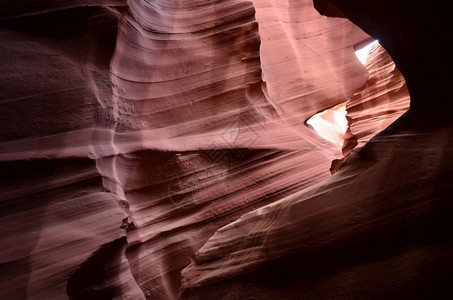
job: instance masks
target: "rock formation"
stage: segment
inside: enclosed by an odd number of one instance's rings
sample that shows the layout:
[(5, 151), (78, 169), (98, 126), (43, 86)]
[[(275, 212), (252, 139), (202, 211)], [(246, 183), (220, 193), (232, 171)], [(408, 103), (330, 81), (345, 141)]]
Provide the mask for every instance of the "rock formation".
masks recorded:
[[(332, 16), (347, 16), (361, 25), (387, 46), (392, 41), (388, 48), (397, 64), (410, 79), (411, 107), (408, 112), (349, 157), (338, 173), (323, 182), (245, 215), (238, 220), (220, 229), (195, 255), (195, 261), (183, 271), (183, 298), (219, 297), (229, 294), (241, 299), (260, 295), (260, 299), (328, 299), (332, 298), (349, 299), (388, 298), (412, 299), (449, 298), (451, 294), (446, 278), (451, 277), (452, 244), (444, 229), (452, 226), (450, 215), (452, 193), (449, 183), (452, 173), (451, 122), (444, 110), (448, 103), (438, 104), (449, 92), (433, 88), (442, 73), (441, 64), (416, 63), (415, 58), (425, 60), (427, 53), (436, 54), (439, 46), (427, 50), (428, 45), (422, 44), (419, 49), (411, 47), (420, 39), (413, 27), (419, 29), (423, 13), (432, 19), (438, 10), (447, 11), (445, 2), (441, 2), (435, 9), (423, 11), (422, 7), (417, 6), (372, 2), (344, 1), (318, 1), (318, 9)], [(445, 19), (438, 17), (428, 28), (443, 31)]]
[(347, 102), (346, 108), (350, 126), (349, 136), (345, 137), (346, 139), (343, 150), (343, 154), (350, 152), (348, 145), (354, 144), (361, 149), (376, 133), (381, 131), (387, 127), (408, 110), (410, 99), (405, 80), (403, 76), (396, 67), (390, 56), (383, 47), (378, 44), (371, 49), (365, 66), (370, 73), (367, 81), (360, 91), (354, 94), (352, 98)]
[[(317, 12), (311, 0), (157, 1), (25, 1), (0, 3), (0, 77), (0, 134), (1, 204), (0, 299), (97, 299), (254, 298), (263, 299), (408, 297), (445, 293), (451, 266), (451, 246), (444, 229), (450, 227), (451, 125), (443, 105), (447, 90), (432, 88), (446, 80), (437, 72), (442, 66), (425, 63), (432, 50), (410, 48), (420, 41), (408, 24), (424, 10), (420, 7), (411, 8), (415, 16), (404, 16), (398, 7), (353, 5), (355, 1), (316, 1)], [(349, 140), (342, 152), (304, 124), (313, 114), (348, 100)], [(354, 55), (354, 47), (370, 39), (370, 35), (380, 40), (407, 79), (411, 98), (411, 110), (367, 143), (406, 109), (408, 98), (404, 81), (383, 48), (376, 48), (365, 68)], [(448, 37), (442, 18), (426, 27), (437, 30), (432, 39)], [(332, 161), (348, 156), (357, 140), (360, 149), (353, 151), (332, 177), (329, 171)], [(416, 56), (420, 61), (420, 68), (413, 65)]]
[(361, 148), (378, 132), (384, 129), (392, 123), (405, 112), (408, 110), (410, 98), (403, 75), (399, 72), (390, 56), (384, 48), (378, 44), (372, 46), (365, 66), (369, 72), (369, 76), (364, 86), (349, 100), (345, 104), (347, 113), (346, 117), (348, 125), (346, 130), (342, 136), (340, 131), (337, 135), (337, 139), (342, 138), (342, 148), (343, 158), (339, 159), (335, 159), (332, 163), (331, 172), (335, 173), (343, 162), (355, 148)]

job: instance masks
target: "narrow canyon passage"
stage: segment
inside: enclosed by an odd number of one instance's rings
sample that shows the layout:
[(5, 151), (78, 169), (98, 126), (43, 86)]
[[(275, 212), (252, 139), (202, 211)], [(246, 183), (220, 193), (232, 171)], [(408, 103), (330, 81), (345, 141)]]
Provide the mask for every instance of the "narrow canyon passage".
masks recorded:
[[(84, 0), (68, 1), (26, 0), (0, 3), (0, 182), (0, 299), (387, 299), (448, 299), (452, 295), (447, 280), (451, 278), (452, 244), (445, 229), (451, 228), (452, 128), (448, 107), (449, 92), (443, 75), (448, 62), (438, 45), (449, 40), (448, 4), (441, 0), (428, 7), (407, 1), (305, 0), (237, 0), (233, 1), (189, 0)], [(376, 38), (380, 44), (370, 44), (368, 59), (360, 61), (354, 52)]]

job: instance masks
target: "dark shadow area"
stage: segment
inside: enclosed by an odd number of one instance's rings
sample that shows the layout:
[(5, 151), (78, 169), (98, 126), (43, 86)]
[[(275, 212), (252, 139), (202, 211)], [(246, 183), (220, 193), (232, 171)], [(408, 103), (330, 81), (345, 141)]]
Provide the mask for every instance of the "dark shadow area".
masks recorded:
[[(50, 224), (45, 224), (49, 206), (55, 203), (62, 203), (70, 197), (76, 197), (102, 190), (102, 184), (101, 179), (97, 174), (93, 161), (89, 159), (78, 159), (44, 160), (4, 162), (0, 163), (0, 218), (0, 234), (2, 248), (0, 252), (0, 299), (27, 299), (31, 296), (28, 289), (31, 273), (40, 269), (33, 257), (33, 252), (42, 237), (42, 230)], [(79, 179), (78, 174), (84, 174)]]
[[(72, 276), (68, 279), (66, 290), (68, 297), (73, 300), (79, 299), (88, 300), (114, 299), (122, 295), (121, 286), (117, 281), (121, 281), (118, 276), (121, 272), (121, 258), (127, 244), (126, 237), (123, 237), (103, 245), (90, 256), (86, 261), (82, 263)], [(112, 278), (113, 275), (117, 277)]]
[(429, 3), (404, 0), (399, 1), (383, 0), (362, 1), (358, 0), (314, 0), (315, 8), (322, 14), (333, 17), (342, 17), (347, 18), (373, 37), (379, 40), (381, 45), (389, 52), (395, 62), (397, 67), (403, 74), (406, 80), (411, 97), (410, 120), (419, 128), (440, 126), (451, 122), (450, 112), (453, 104), (449, 99), (451, 94), (448, 87), (450, 83), (450, 67), (452, 63), (451, 56), (444, 46), (451, 44), (453, 37), (451, 33), (450, 15), (453, 10), (453, 2), (448, 0), (436, 0)]

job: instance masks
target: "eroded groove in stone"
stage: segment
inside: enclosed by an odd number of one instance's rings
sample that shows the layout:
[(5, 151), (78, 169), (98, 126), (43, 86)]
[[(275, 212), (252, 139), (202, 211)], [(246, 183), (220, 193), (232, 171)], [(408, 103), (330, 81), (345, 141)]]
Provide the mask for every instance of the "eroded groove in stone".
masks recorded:
[[(451, 210), (449, 181), (451, 177), (451, 131), (439, 99), (449, 99), (442, 89), (429, 90), (441, 77), (435, 74), (440, 65), (413, 64), (415, 56), (425, 61), (431, 51), (403, 26), (394, 32), (386, 27), (407, 22), (392, 6), (363, 9), (375, 1), (359, 2), (358, 14), (350, 13), (352, 0), (328, 1), (345, 6), (327, 9), (335, 15), (349, 16), (385, 45), (408, 80), (408, 85), (417, 105), (369, 142), (372, 135), (386, 127), (407, 108), (407, 93), (402, 79), (383, 50), (377, 47), (367, 69), (354, 56), (354, 47), (371, 38), (347, 19), (322, 17), (309, 1), (251, 0), (219, 1), (78, 1), (25, 1), (1, 3), (0, 86), (0, 152), (2, 187), (0, 194), (2, 236), (0, 298), (62, 299), (100, 297), (164, 299), (185, 298), (258, 298), (268, 299), (321, 298), (392, 298), (401, 291), (404, 299), (434, 291), (445, 291), (452, 245), (445, 241), (442, 228), (452, 227), (447, 214)], [(320, 138), (303, 124), (311, 115), (349, 99), (350, 138), (342, 151)], [(333, 177), (328, 172), (332, 161), (346, 155), (354, 141), (360, 145)], [(415, 14), (436, 36), (448, 37), (439, 19), (432, 23)], [(420, 127), (424, 118), (420, 108), (426, 106), (430, 127)], [(419, 4), (409, 5), (410, 12), (418, 13)], [(393, 45), (401, 45), (407, 53), (405, 57)]]

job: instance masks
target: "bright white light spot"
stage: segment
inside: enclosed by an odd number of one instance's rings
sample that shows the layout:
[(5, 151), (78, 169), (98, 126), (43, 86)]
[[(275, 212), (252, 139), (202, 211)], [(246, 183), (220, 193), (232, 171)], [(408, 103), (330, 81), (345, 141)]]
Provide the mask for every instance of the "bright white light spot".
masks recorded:
[(359, 59), (363, 65), (365, 65), (367, 58), (371, 49), (374, 45), (378, 44), (378, 40), (375, 40), (362, 48), (354, 52)]
[(311, 125), (318, 134), (325, 139), (335, 144), (341, 148), (343, 144), (344, 139), (343, 138), (348, 126), (348, 123), (346, 117), (346, 102), (345, 102), (326, 110), (314, 115), (307, 122), (307, 124)]

